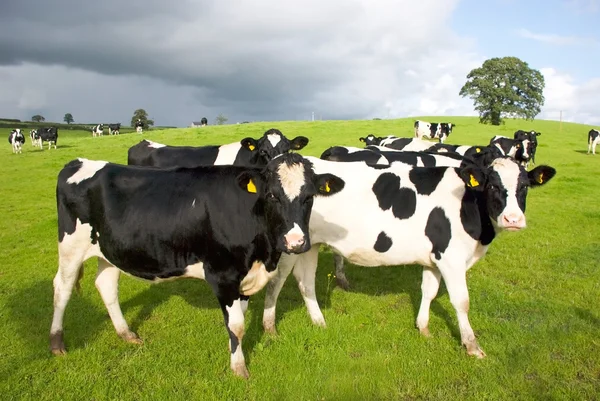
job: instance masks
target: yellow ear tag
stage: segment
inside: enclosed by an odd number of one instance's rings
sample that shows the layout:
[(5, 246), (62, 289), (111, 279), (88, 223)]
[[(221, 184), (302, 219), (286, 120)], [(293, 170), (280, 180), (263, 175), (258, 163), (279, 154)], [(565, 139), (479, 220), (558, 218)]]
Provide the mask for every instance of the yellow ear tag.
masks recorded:
[(539, 184), (542, 184), (543, 182), (543, 173), (540, 173), (540, 174), (537, 180)]
[(252, 180), (250, 179), (247, 185), (247, 191), (250, 193), (256, 193), (257, 191), (256, 187)]
[(251, 144), (248, 146), (249, 150), (251, 150), (251, 151), (255, 149), (255, 146)]
[(325, 182), (325, 185), (320, 187), (320, 191), (324, 192), (329, 193), (331, 190), (329, 186), (328, 182)]
[(476, 148), (476, 152), (479, 153), (481, 152), (481, 149), (480, 148)]
[(479, 183), (471, 173), (470, 177), (470, 181), (469, 183), (471, 187), (476, 187), (480, 184)]

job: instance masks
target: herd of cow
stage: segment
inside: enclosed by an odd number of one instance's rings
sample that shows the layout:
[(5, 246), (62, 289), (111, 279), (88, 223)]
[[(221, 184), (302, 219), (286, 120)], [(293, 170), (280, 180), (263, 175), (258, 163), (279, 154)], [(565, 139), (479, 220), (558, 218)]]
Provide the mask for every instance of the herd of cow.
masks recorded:
[[(43, 127), (36, 129), (32, 129), (29, 134), (32, 146), (43, 149), (43, 142), (47, 142), (49, 150), (53, 144), (55, 149), (57, 148), (58, 130), (56, 127)], [(12, 147), (13, 153), (22, 153), (22, 148), (25, 143), (25, 136), (19, 128), (11, 130), (9, 134), (8, 141)]]
[(344, 289), (349, 286), (343, 271), (343, 258), (359, 266), (393, 266), (415, 264), (423, 265), (422, 300), (415, 323), (423, 335), (428, 335), (429, 309), (443, 279), (456, 312), (462, 342), (471, 356), (484, 357), (468, 319), (469, 299), (465, 272), (484, 255), (495, 237), (500, 231), (517, 231), (526, 227), (525, 207), (528, 188), (544, 185), (557, 173), (553, 167), (541, 165), (527, 171), (526, 165), (534, 161), (538, 132), (518, 131), (513, 139), (494, 137), (487, 146), (456, 146), (426, 141), (419, 138), (376, 137), (371, 134), (361, 139), (366, 148), (336, 146), (325, 149), (320, 158), (303, 156), (294, 152), (305, 147), (310, 140), (303, 136), (288, 140), (278, 129), (269, 129), (259, 139), (250, 137), (223, 146), (177, 147), (144, 140), (128, 149), (128, 165), (83, 159), (71, 160), (59, 173), (57, 187), (59, 267), (54, 280), (54, 312), (50, 333), (50, 350), (55, 354), (64, 354), (63, 321), (65, 309), (73, 289), (82, 277), (82, 263), (93, 256), (99, 258), (96, 284), (118, 335), (128, 342), (141, 342), (125, 321), (117, 298), (120, 271), (152, 282), (188, 277), (206, 280), (219, 301), (229, 338), (231, 370), (238, 376), (249, 377), (242, 348), (244, 318), (250, 296), (267, 286), (263, 322), (265, 331), (275, 332), (276, 300), (287, 276), (293, 272), (313, 323), (326, 325), (315, 295), (315, 280), (320, 244), (328, 244), (334, 251), (337, 277)]
[[(115, 123), (113, 124), (108, 124), (109, 135), (119, 135), (121, 128), (121, 123)], [(99, 124), (92, 127), (92, 136), (95, 137), (99, 136), (103, 136), (104, 130), (104, 124)], [(142, 134), (143, 132), (143, 122), (138, 118), (134, 124), (137, 133)]]

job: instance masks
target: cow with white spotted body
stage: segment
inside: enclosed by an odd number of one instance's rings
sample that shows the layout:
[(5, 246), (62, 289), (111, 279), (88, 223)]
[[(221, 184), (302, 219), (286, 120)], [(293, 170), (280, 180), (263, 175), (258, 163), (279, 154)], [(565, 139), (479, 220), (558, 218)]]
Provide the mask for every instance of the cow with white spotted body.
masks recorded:
[(427, 141), (416, 138), (405, 138), (392, 135), (386, 137), (381, 140), (378, 146), (384, 147), (396, 150), (407, 151), (417, 151), (417, 152), (429, 150), (433, 145), (432, 143)]
[(588, 149), (587, 154), (589, 154), (591, 150), (594, 156), (595, 154), (595, 150), (597, 145), (600, 141), (600, 131), (593, 129), (591, 129), (588, 134)]
[(510, 157), (522, 165), (527, 167), (531, 156), (529, 152), (531, 148), (529, 139), (516, 140), (504, 136), (496, 135), (490, 141), (489, 146), (494, 146), (503, 152), (506, 156)]
[(21, 133), (21, 129), (17, 128), (18, 129), (13, 129), (10, 133), (8, 137), (8, 142), (11, 144), (13, 153), (18, 154), (22, 153), (22, 146), (23, 146), (25, 142), (25, 138), (22, 132)]
[(97, 124), (99, 125), (95, 125), (92, 129), (92, 136), (95, 137), (99, 136), (103, 136), (103, 132), (104, 124)]
[(39, 137), (38, 132), (36, 129), (32, 129), (31, 131), (30, 129), (30, 137), (32, 146), (40, 146), (38, 145)]
[(376, 137), (376, 136), (372, 134), (370, 134), (365, 137), (361, 137), (360, 136), (359, 141), (364, 142), (366, 146), (368, 146), (372, 145), (379, 146), (382, 140), (386, 138), (382, 137)]
[(528, 152), (530, 157), (530, 161), (535, 165), (535, 157), (537, 150), (538, 142), (537, 137), (542, 134), (533, 130), (530, 131), (518, 130), (514, 134), (514, 140), (521, 141), (528, 140)]
[(248, 305), (249, 296), (262, 289), (273, 274), (282, 252), (299, 253), (309, 250), (308, 224), (314, 197), (329, 196), (343, 190), (344, 182), (332, 174), (316, 175), (308, 161), (298, 154), (281, 155), (263, 168), (232, 166), (205, 166), (193, 168), (161, 169), (119, 165), (106, 162), (80, 159), (69, 162), (59, 173), (57, 189), (59, 267), (54, 280), (54, 312), (50, 334), (50, 349), (54, 355), (64, 354), (63, 327), (64, 312), (73, 289), (81, 277), (83, 262), (92, 257), (98, 257), (98, 272), (95, 283), (118, 335), (128, 342), (140, 343), (138, 336), (131, 331), (122, 314), (118, 300), (118, 283), (120, 272), (153, 282), (179, 278), (194, 278), (206, 280), (217, 297), (223, 313), (230, 341), (231, 367), (237, 376), (248, 377), (241, 341), (244, 334), (244, 315)]
[(429, 335), (428, 325), (430, 304), (437, 294), (442, 277), (457, 314), (462, 343), (466, 346), (468, 354), (484, 358), (484, 353), (478, 344), (468, 319), (469, 297), (466, 280), (466, 271), (482, 257), (497, 234), (503, 230), (518, 231), (526, 227), (525, 208), (528, 188), (546, 184), (557, 173), (553, 167), (539, 166), (528, 172), (510, 158), (496, 158), (488, 168), (472, 165), (461, 168), (439, 167), (432, 168), (396, 166), (378, 170), (361, 163), (338, 163), (311, 159), (317, 173), (333, 173), (346, 181), (344, 192), (334, 196), (315, 200), (309, 225), (312, 249), (301, 255), (282, 255), (277, 273), (267, 286), (263, 324), (266, 331), (275, 332), (276, 301), (285, 279), (292, 269), (312, 320), (315, 324), (324, 326), (325, 322), (315, 296), (315, 275), (318, 258), (319, 244), (327, 244), (354, 264), (368, 266), (419, 264), (423, 266), (422, 299), (416, 323), (422, 334)]
[(444, 142), (452, 132), (452, 130), (456, 125), (452, 123), (430, 123), (425, 121), (417, 120), (414, 122), (415, 138), (422, 139), (422, 138), (431, 139), (438, 139), (440, 143), (444, 143)]
[(291, 150), (300, 150), (308, 144), (308, 138), (299, 136), (291, 140), (287, 139), (278, 129), (269, 129), (260, 139), (254, 139), (250, 137), (245, 138), (238, 142), (225, 145), (203, 146), (199, 147), (183, 146), (169, 146), (146, 140), (142, 141), (128, 150), (128, 165), (163, 167), (193, 167), (203, 165), (237, 165), (256, 166), (265, 165), (272, 159), (278, 155), (286, 153)]
[(144, 123), (140, 120), (142, 119), (137, 119), (137, 120), (134, 125), (135, 128), (137, 133), (141, 134), (143, 133), (143, 129)]

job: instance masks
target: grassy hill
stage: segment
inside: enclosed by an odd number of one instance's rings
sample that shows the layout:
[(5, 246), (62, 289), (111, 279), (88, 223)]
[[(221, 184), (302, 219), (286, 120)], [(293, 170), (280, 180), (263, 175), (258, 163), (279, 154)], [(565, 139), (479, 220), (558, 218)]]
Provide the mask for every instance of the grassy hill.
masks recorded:
[[(73, 294), (65, 316), (65, 340), (69, 354), (61, 358), (52, 357), (47, 349), (52, 310), (52, 280), (57, 271), (56, 176), (64, 164), (77, 156), (126, 163), (127, 149), (143, 138), (136, 134), (95, 138), (77, 131), (61, 131), (57, 150), (35, 149), (26, 142), (23, 154), (13, 155), (7, 142), (0, 159), (2, 206), (0, 227), (0, 393), (4, 399), (110, 399), (137, 400), (141, 399), (358, 400), (374, 399), (479, 400), (597, 399), (600, 392), (600, 201), (600, 155), (586, 155), (588, 126), (550, 121), (508, 121), (501, 127), (483, 126), (473, 117), (451, 117), (457, 125), (447, 143), (486, 144), (494, 134), (511, 136), (516, 129), (540, 130), (537, 164), (549, 164), (557, 169), (557, 176), (546, 186), (529, 192), (527, 207), (528, 228), (522, 232), (501, 234), (492, 244), (487, 255), (467, 273), (471, 302), (470, 321), (488, 357), (480, 361), (469, 357), (461, 346), (456, 317), (443, 285), (432, 306), (430, 328), (433, 338), (422, 338), (414, 324), (420, 301), (421, 267), (413, 266), (368, 268), (349, 265), (346, 272), (353, 288), (347, 293), (334, 286), (332, 254), (324, 249), (319, 256), (317, 296), (329, 327), (325, 329), (312, 326), (294, 279), (290, 277), (278, 301), (278, 337), (264, 334), (261, 323), (264, 292), (252, 297), (246, 319), (245, 353), (251, 380), (239, 380), (230, 373), (226, 334), (218, 304), (207, 283), (183, 280), (153, 285), (125, 276), (121, 278), (120, 299), (125, 318), (145, 342), (142, 346), (131, 346), (118, 338), (94, 284), (96, 261), (86, 262), (81, 295)], [(287, 137), (307, 136), (311, 141), (301, 154), (318, 156), (326, 147), (337, 144), (361, 146), (358, 138), (367, 134), (413, 136), (412, 119), (357, 121), (276, 122), (151, 131), (142, 137), (173, 145), (221, 144), (261, 135), (267, 128), (279, 128)], [(449, 118), (422, 117), (433, 122)]]

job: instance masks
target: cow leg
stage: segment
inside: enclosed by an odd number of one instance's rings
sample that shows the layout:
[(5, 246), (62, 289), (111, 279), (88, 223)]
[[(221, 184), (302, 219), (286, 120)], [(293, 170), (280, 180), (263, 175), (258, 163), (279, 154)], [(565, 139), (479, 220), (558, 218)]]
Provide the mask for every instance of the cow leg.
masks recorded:
[[(481, 358), (485, 357), (485, 353), (479, 346), (468, 318), (469, 304), (469, 295), (466, 280), (466, 268), (449, 265), (442, 263), (437, 263), (446, 285), (450, 298), (452, 304), (456, 310), (461, 337), (461, 342), (467, 349), (467, 354)], [(444, 255), (447, 257), (451, 255)]]
[(300, 255), (295, 265), (293, 272), (304, 300), (313, 323), (318, 326), (326, 327), (325, 319), (320, 309), (316, 298), (315, 285), (315, 280), (318, 258), (319, 247), (318, 244), (313, 246), (310, 250)]
[[(229, 286), (219, 286), (216, 292), (224, 317), (226, 328), (229, 334), (230, 366), (234, 373), (236, 375), (246, 379), (249, 377), (242, 348), (242, 339), (245, 333), (245, 325), (244, 316), (248, 301), (248, 297), (240, 296), (237, 288)], [(235, 293), (237, 294), (235, 299), (231, 299), (231, 295)]]
[(121, 310), (118, 298), (118, 284), (120, 273), (119, 269), (102, 258), (98, 257), (98, 272), (96, 277), (95, 284), (105, 304), (114, 327), (118, 335), (127, 342), (138, 344), (142, 342), (136, 334), (130, 330)]
[(339, 287), (346, 291), (350, 289), (349, 283), (345, 275), (344, 266), (344, 260), (343, 256), (335, 252), (334, 251), (333, 256), (335, 268), (336, 282)]
[(430, 306), (432, 301), (436, 296), (439, 289), (441, 278), (441, 273), (437, 268), (423, 267), (422, 282), (421, 291), (422, 289), (422, 298), (418, 315), (416, 320), (416, 324), (420, 331), (424, 336), (429, 337), (430, 333), (428, 327), (430, 312)]
[(276, 327), (275, 323), (276, 313), (276, 305), (279, 294), (287, 278), (294, 267), (295, 263), (299, 257), (299, 255), (290, 255), (280, 258), (275, 274), (267, 284), (264, 304), (263, 319), (263, 327), (266, 333), (276, 334)]

